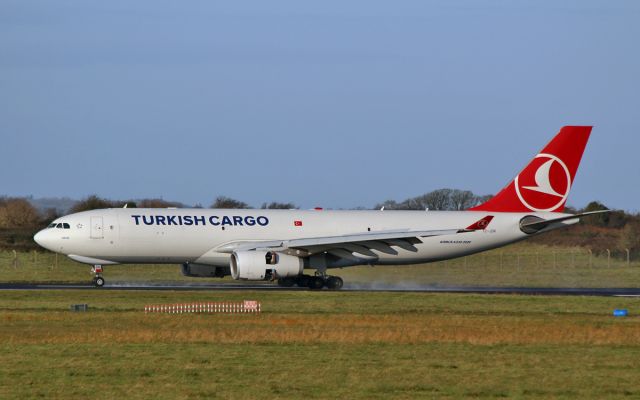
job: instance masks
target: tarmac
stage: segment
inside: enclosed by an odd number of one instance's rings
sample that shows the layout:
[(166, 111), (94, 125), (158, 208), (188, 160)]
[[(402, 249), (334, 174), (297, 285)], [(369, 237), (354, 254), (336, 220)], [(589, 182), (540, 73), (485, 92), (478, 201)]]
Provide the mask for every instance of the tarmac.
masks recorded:
[[(340, 291), (349, 292), (413, 292), (436, 293), (459, 293), (521, 295), (551, 295), (574, 296), (611, 296), (640, 297), (640, 288), (579, 288), (561, 287), (557, 288), (541, 287), (497, 287), (443, 286), (406, 286), (382, 285), (350, 284), (346, 283)], [(137, 282), (116, 282), (108, 283), (99, 289), (89, 284), (18, 284), (0, 283), (0, 291), (13, 290), (85, 290), (89, 289), (111, 291), (116, 290), (158, 290), (181, 291), (242, 291), (249, 290), (272, 291), (306, 291), (311, 289), (295, 287), (281, 287), (274, 284), (248, 284), (226, 283), (189, 284), (179, 283), (148, 284)]]

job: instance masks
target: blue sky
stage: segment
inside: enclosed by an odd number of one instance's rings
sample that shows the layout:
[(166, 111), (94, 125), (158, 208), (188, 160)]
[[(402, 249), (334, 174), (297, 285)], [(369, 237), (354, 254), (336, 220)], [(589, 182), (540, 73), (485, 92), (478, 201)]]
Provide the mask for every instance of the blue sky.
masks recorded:
[(232, 196), (257, 206), (266, 201), (291, 201), (303, 207), (320, 206), (338, 208), (369, 206), (387, 199), (399, 200), (444, 187), (468, 189), (480, 194), (496, 193), (565, 124), (596, 125), (568, 202), (579, 207), (596, 198), (611, 207), (637, 211), (640, 194), (640, 119), (640, 3), (629, 1), (325, 1), (312, 3), (296, 1), (217, 2), (213, 1), (0, 1), (0, 9), (0, 194), (83, 197), (90, 194), (119, 199), (153, 197), (207, 205), (218, 195)]

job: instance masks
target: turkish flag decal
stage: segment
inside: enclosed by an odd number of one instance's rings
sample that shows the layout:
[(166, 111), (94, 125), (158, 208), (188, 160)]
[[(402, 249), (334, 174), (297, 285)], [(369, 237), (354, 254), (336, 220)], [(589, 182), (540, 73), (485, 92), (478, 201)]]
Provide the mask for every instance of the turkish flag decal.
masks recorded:
[(295, 220), (294, 222), (294, 226), (302, 226), (303, 224), (301, 220)]

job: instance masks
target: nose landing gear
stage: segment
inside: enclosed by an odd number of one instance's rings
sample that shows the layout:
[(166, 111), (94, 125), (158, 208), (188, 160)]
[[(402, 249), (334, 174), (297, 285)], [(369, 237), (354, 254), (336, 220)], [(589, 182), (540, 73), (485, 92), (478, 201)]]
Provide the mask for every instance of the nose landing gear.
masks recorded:
[(95, 275), (92, 281), (92, 284), (97, 287), (101, 287), (105, 285), (105, 281), (102, 275), (103, 269), (101, 265), (96, 265), (92, 268), (91, 272), (95, 274)]

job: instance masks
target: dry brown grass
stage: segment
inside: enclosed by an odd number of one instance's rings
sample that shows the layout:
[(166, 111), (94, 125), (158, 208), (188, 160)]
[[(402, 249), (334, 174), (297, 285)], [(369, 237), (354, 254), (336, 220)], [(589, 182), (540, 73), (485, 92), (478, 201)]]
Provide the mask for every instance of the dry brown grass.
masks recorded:
[(44, 344), (103, 343), (174, 343), (281, 344), (296, 343), (303, 344), (324, 343), (347, 344), (388, 343), (396, 344), (451, 343), (464, 343), (484, 345), (507, 344), (577, 344), (612, 345), (640, 345), (640, 318), (614, 319), (610, 317), (571, 315), (538, 315), (534, 316), (413, 314), (407, 315), (372, 315), (368, 314), (306, 315), (289, 314), (281, 315), (180, 315), (144, 314), (140, 312), (77, 314), (65, 312), (3, 312), (0, 330), (0, 341), (10, 344)]

